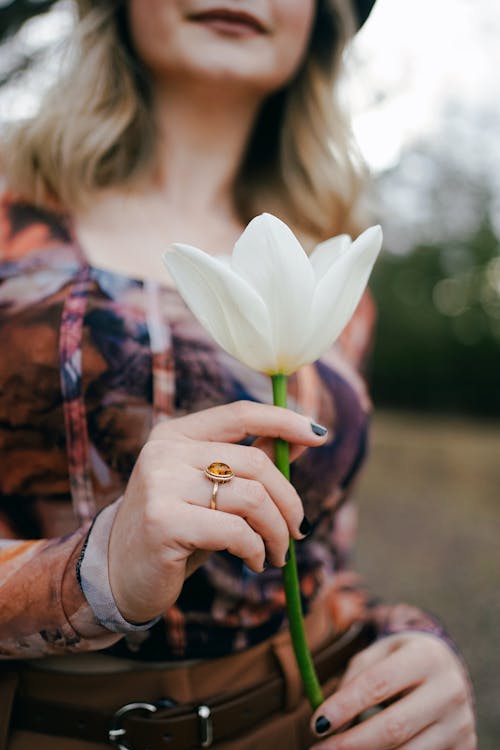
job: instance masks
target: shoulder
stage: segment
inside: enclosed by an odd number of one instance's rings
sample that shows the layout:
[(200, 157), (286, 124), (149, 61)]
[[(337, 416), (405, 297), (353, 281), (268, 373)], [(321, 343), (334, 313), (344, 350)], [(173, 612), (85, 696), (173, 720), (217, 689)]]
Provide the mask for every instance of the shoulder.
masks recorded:
[(37, 206), (10, 192), (2, 182), (0, 177), (0, 263), (14, 263), (21, 262), (33, 253), (53, 246), (55, 242), (65, 242), (69, 240), (68, 221), (64, 214)]

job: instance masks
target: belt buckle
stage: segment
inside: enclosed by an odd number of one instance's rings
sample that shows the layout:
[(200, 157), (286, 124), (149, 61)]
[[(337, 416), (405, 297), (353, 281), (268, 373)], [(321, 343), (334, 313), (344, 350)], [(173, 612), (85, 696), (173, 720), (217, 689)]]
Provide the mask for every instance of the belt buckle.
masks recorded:
[[(164, 699), (156, 704), (145, 702), (132, 702), (123, 706), (116, 711), (112, 719), (110, 728), (108, 732), (108, 739), (119, 750), (134, 750), (131, 746), (124, 744), (121, 740), (126, 733), (126, 729), (120, 725), (124, 716), (133, 711), (140, 710), (156, 713), (159, 707), (165, 708), (174, 706), (175, 702), (169, 699)], [(199, 720), (200, 742), (201, 748), (207, 748), (213, 745), (213, 731), (211, 714), (211, 710), (209, 706), (205, 704), (200, 704), (196, 709)]]
[(201, 748), (206, 748), (211, 746), (213, 742), (213, 731), (211, 714), (211, 710), (209, 706), (205, 704), (197, 706), (197, 713), (199, 720), (200, 742)]
[(110, 728), (108, 732), (108, 740), (120, 750), (135, 750), (128, 745), (124, 744), (121, 740), (126, 733), (126, 729), (121, 726), (122, 718), (129, 713), (138, 710), (148, 711), (155, 714), (159, 706), (166, 707), (176, 704), (172, 701), (165, 699), (156, 704), (145, 702), (132, 702), (124, 705), (116, 711), (112, 719)]

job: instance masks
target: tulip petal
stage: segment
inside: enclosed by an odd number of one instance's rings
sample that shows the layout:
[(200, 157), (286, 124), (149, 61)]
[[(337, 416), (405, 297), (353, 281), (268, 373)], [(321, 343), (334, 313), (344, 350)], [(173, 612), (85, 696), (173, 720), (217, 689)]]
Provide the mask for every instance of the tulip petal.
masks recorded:
[(339, 258), (343, 254), (349, 250), (352, 241), (350, 236), (346, 234), (342, 234), (331, 238), (317, 245), (313, 250), (309, 257), (312, 266), (315, 274), (316, 284), (320, 281), (330, 268)]
[(352, 244), (348, 252), (344, 252), (333, 265), (317, 286), (314, 296), (310, 319), (311, 325), (309, 341), (301, 354), (302, 364), (314, 361), (324, 353), (338, 337), (353, 314), (366, 287), (368, 279), (382, 244), (382, 231), (379, 225), (366, 229)]
[(315, 284), (314, 273), (306, 253), (289, 227), (279, 219), (269, 214), (262, 214), (251, 221), (235, 245), (232, 258), (232, 268), (256, 290), (268, 309), (273, 333), (274, 347), (281, 372), (289, 372), (296, 369), (294, 362), (298, 351), (303, 348), (308, 326), (307, 323)]
[(257, 293), (242, 279), (232, 271), (227, 262), (218, 259), (197, 248), (187, 245), (176, 243), (162, 256), (178, 288), (179, 292), (194, 315), (221, 347), (253, 369), (267, 372), (274, 371), (276, 364), (272, 342), (272, 334), (267, 309)]
[(232, 259), (231, 255), (223, 254), (219, 255), (217, 255), (211, 256), (216, 258), (219, 262), (225, 265), (229, 268), (232, 268)]

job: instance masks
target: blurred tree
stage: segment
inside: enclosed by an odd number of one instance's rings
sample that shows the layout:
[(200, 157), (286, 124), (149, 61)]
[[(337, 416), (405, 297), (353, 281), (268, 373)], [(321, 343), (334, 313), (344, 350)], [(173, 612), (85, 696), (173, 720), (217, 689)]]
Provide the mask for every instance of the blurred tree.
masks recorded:
[(372, 288), (379, 308), (378, 335), (372, 362), (371, 382), (375, 402), (379, 405), (389, 405), (403, 408), (476, 413), (485, 416), (500, 417), (500, 261), (498, 240), (490, 222), (486, 203), (482, 220), (474, 233), (458, 242), (450, 240), (418, 246), (406, 256), (386, 254), (381, 258), (372, 278)]
[(374, 398), (378, 403), (409, 408), (441, 410), (500, 416), (500, 389), (497, 382), (500, 369), (500, 261), (499, 186), (493, 148), (488, 140), (478, 135), (490, 133), (492, 112), (488, 107), (476, 110), (473, 116), (456, 102), (447, 106), (440, 128), (431, 137), (407, 147), (398, 164), (378, 177), (379, 215), (384, 231), (386, 249), (375, 268), (372, 285), (379, 307), (379, 328), (372, 366)]

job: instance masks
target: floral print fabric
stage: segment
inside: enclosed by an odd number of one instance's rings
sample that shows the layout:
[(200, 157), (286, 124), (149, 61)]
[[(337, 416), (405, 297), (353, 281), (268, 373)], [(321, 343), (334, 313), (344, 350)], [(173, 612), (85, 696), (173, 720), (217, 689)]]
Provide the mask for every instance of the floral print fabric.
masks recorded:
[[(156, 419), (166, 419), (242, 399), (272, 403), (271, 380), (236, 361), (207, 336), (174, 288), (163, 288), (88, 266), (65, 218), (4, 195), (0, 205), (0, 527), (0, 656), (18, 658), (106, 648), (109, 653), (144, 660), (171, 660), (218, 657), (252, 646), (286, 626), (281, 571), (271, 568), (256, 576), (238, 559), (225, 552), (217, 553), (186, 581), (178, 600), (150, 630), (123, 634), (112, 632), (98, 619), (79, 585), (77, 571), (94, 515), (121, 496), (143, 443)], [(357, 619), (373, 620), (380, 635), (414, 627), (444, 636), (438, 621), (408, 605), (375, 605), (348, 566), (356, 511), (348, 495), (366, 454), (370, 402), (359, 370), (371, 346), (374, 312), (370, 296), (366, 294), (338, 343), (316, 363), (303, 368), (289, 379), (289, 406), (329, 427), (329, 439), (323, 447), (308, 450), (292, 465), (292, 478), (314, 530), (296, 549), (305, 612), (326, 582), (334, 581), (338, 594), (332, 605), (332, 617), (340, 629)]]

